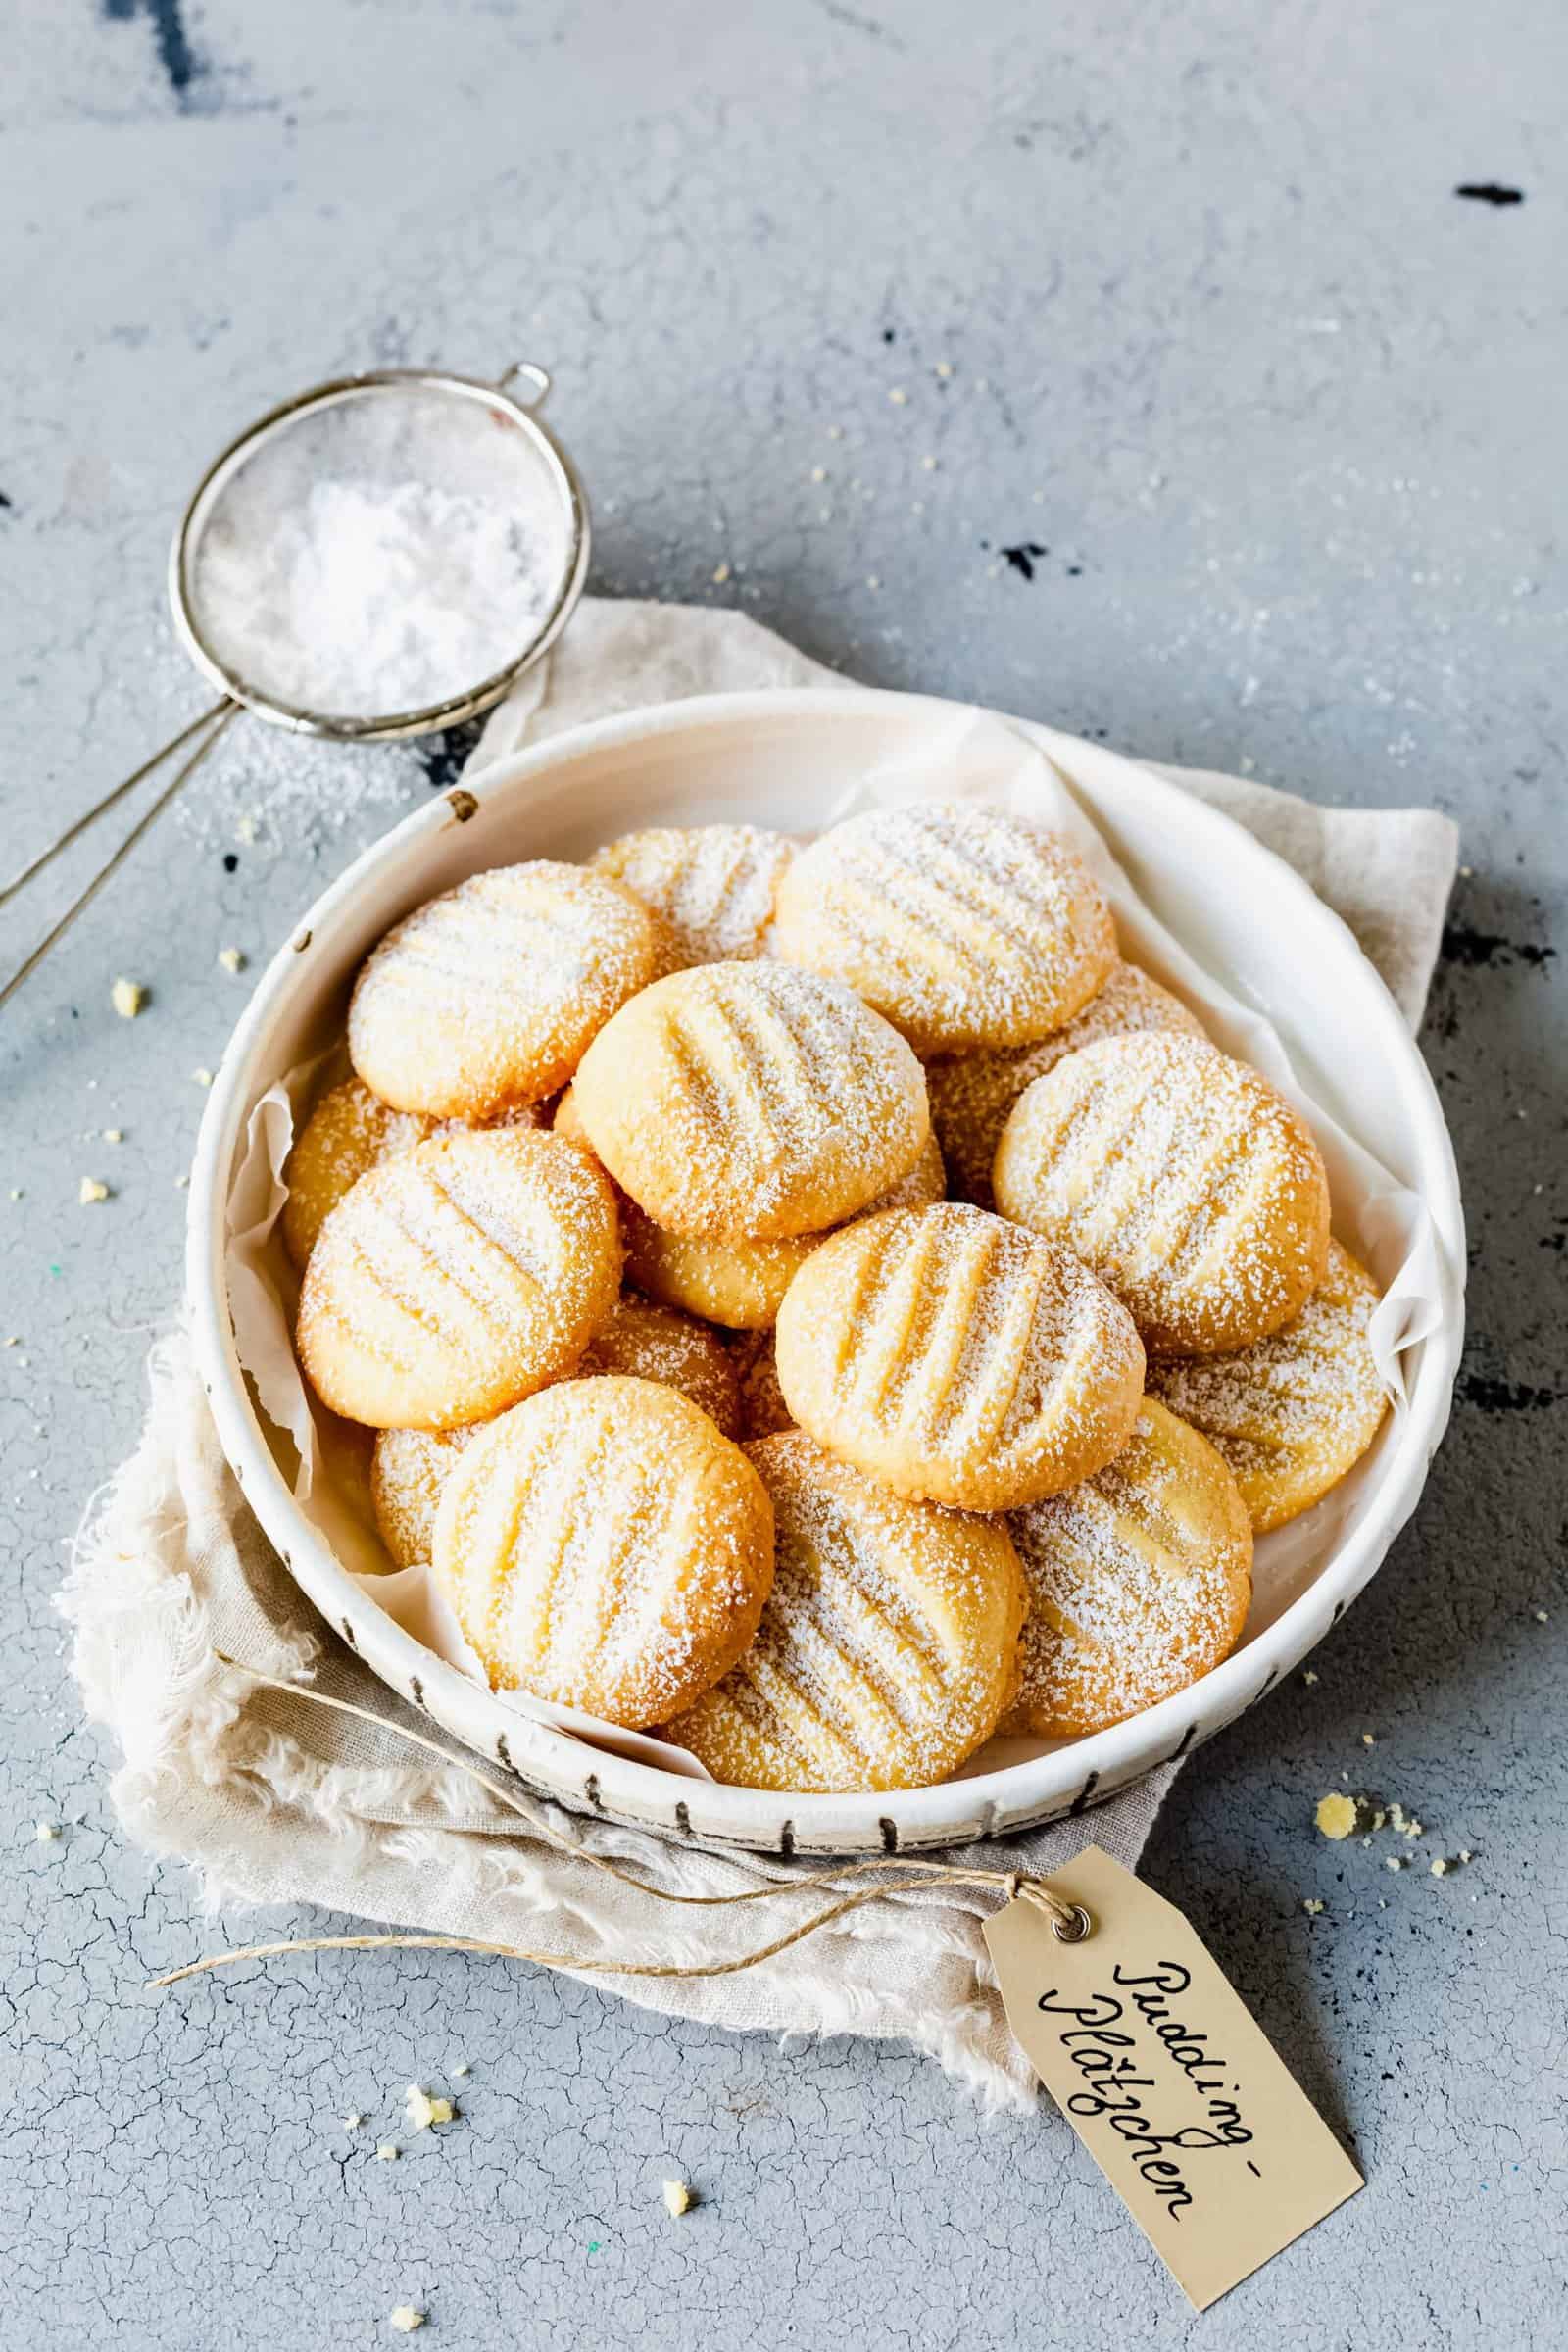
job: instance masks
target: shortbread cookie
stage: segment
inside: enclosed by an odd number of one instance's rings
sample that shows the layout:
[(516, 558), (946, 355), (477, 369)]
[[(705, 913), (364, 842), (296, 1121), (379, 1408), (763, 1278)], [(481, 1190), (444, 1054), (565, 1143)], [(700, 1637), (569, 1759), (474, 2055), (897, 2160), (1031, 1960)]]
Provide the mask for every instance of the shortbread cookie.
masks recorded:
[[(669, 1234), (627, 1200), (621, 1209), (628, 1277), (652, 1297), (732, 1329), (770, 1330), (791, 1280), (823, 1237), (812, 1233), (788, 1240), (718, 1240)], [(865, 1214), (893, 1205), (920, 1205), (942, 1198), (946, 1183), (935, 1140), (928, 1138), (912, 1170), (874, 1201)]]
[(865, 812), (836, 826), (799, 854), (780, 882), (770, 954), (849, 984), (925, 1054), (1020, 1045), (1058, 1029), (1081, 1009), (1105, 978), (1117, 957), (1110, 909), (1092, 876), (1070, 850), (1048, 834), (982, 804), (927, 801)]
[(447, 1478), (466, 1447), (485, 1424), (480, 1423), (443, 1431), (409, 1428), (386, 1428), (376, 1434), (371, 1476), (371, 1492), (375, 1521), (387, 1552), (399, 1568), (430, 1561), (435, 1518)]
[(796, 1432), (747, 1448), (771, 1496), (777, 1532), (774, 1585), (753, 1644), (727, 1675), (664, 1729), (720, 1782), (782, 1791), (858, 1791), (921, 1787), (941, 1782), (989, 1738), (1014, 1684), (1025, 1592), (1013, 1546), (1001, 1523), (898, 1498)]
[[(674, 1388), (705, 1411), (726, 1437), (736, 1436), (739, 1422), (739, 1376), (722, 1343), (692, 1318), (660, 1307), (625, 1290), (576, 1369), (579, 1376), (609, 1373), (631, 1374)], [(387, 1550), (400, 1567), (429, 1560), (436, 1513), (448, 1474), (483, 1423), (442, 1431), (387, 1428), (376, 1435), (371, 1487), (375, 1519)]]
[(368, 1169), (404, 1155), (434, 1133), (439, 1122), (421, 1113), (395, 1111), (359, 1079), (352, 1078), (323, 1095), (293, 1143), (282, 1172), (287, 1194), (280, 1220), (285, 1247), (296, 1269), (303, 1271), (324, 1219)]
[(771, 921), (778, 883), (798, 846), (787, 836), (749, 824), (713, 824), (690, 828), (655, 828), (619, 837), (593, 854), (589, 866), (620, 882), (667, 922), (685, 965), (753, 958), (760, 954)]
[(418, 908), (391, 931), (364, 964), (351, 1001), (348, 1035), (353, 1067), (383, 1101), (401, 1109), (473, 1120), (488, 1118), (513, 1103), (537, 1102), (568, 1081), (590, 1041), (609, 1018), (655, 975), (659, 942), (654, 920), (634, 895), (607, 877), (562, 862), (539, 860), (480, 873)]
[(773, 1515), (765, 1487), (740, 1449), (722, 1437), (706, 1414), (673, 1389), (635, 1378), (609, 1376), (565, 1381), (503, 1415), (467, 1448), (446, 1483), (435, 1528), (433, 1571), (495, 1688), (518, 1688), (631, 1729), (679, 1713), (727, 1671), (752, 1641), (773, 1578)]
[(823, 1243), (793, 1281), (777, 1319), (776, 1353), (780, 1390), (797, 1422), (826, 1447), (904, 1495), (978, 1510), (1004, 1510), (1089, 1478), (1122, 1447), (1134, 1423), (1143, 1387), (1144, 1353), (1131, 1318), (1099, 1281), (1068, 1252), (968, 1204), (944, 1203), (862, 1219)]
[(863, 1208), (912, 1168), (930, 1132), (923, 1072), (906, 1044), (845, 986), (780, 964), (760, 961), (714, 964), (677, 973), (643, 991), (603, 1028), (582, 1060), (573, 1087), (575, 1113), (601, 1162), (645, 1213), (669, 1232), (710, 1238), (784, 1238), (821, 1231)]
[[(351, 1078), (323, 1095), (293, 1144), (282, 1172), (287, 1195), (280, 1222), (290, 1259), (302, 1272), (324, 1218), (369, 1168), (402, 1156), (446, 1125), (424, 1114), (393, 1110), (357, 1078)], [(499, 1123), (530, 1125), (538, 1122), (533, 1109), (519, 1106), (503, 1114)]]
[(1297, 1314), (1324, 1271), (1329, 1241), (1329, 1194), (1323, 1162), (1310, 1132), (1297, 1111), (1256, 1072), (1195, 1038), (1148, 1032), (1106, 1039), (1072, 1054), (1026, 1089), (1006, 1120), (993, 1171), (997, 1203), (1005, 1215), (1065, 1245), (1090, 1265), (1129, 1307), (1152, 1353), (1205, 1354), (1248, 1347)]
[(733, 1439), (739, 1429), (739, 1381), (729, 1353), (718, 1334), (694, 1317), (639, 1296), (635, 1290), (625, 1290), (578, 1366), (579, 1375), (617, 1374), (671, 1386), (709, 1415), (723, 1435)]
[(1326, 1273), (1299, 1312), (1279, 1332), (1234, 1354), (1160, 1362), (1151, 1367), (1150, 1387), (1167, 1405), (1201, 1432), (1227, 1460), (1259, 1535), (1281, 1525), (1313, 1505), (1346, 1475), (1376, 1439), (1387, 1409), (1387, 1398), (1367, 1334), (1380, 1292), (1372, 1278), (1337, 1241), (1331, 1241)]
[(1213, 1669), (1233, 1650), (1245, 1624), (1251, 1591), (1252, 1537), (1246, 1506), (1225, 1462), (1203, 1438), (1154, 1400), (1145, 1398), (1131, 1441), (1112, 1462), (1085, 1484), (1009, 1515), (1007, 1523), (1023, 1563), (1031, 1604), (1020, 1646), (1020, 1685), (1002, 1728), (1048, 1737), (1083, 1735), (1113, 1725), (1172, 1695)]
[(365, 1176), (325, 1220), (305, 1272), (296, 1336), (301, 1361), (316, 1390), (332, 1408), (371, 1426), (445, 1428), (489, 1417), (573, 1368), (615, 1302), (620, 1277), (620, 1252), (612, 1189), (587, 1154), (551, 1134), (520, 1129), (442, 1135)]
[(1027, 1046), (996, 1052), (977, 1052), (935, 1059), (926, 1068), (931, 1116), (947, 1167), (951, 1195), (986, 1207), (993, 1206), (992, 1168), (1004, 1122), (1023, 1090), (1071, 1053), (1107, 1036), (1150, 1030), (1172, 1031), (1201, 1037), (1202, 1026), (1180, 1001), (1136, 966), (1118, 960), (1101, 989), (1067, 1026)]

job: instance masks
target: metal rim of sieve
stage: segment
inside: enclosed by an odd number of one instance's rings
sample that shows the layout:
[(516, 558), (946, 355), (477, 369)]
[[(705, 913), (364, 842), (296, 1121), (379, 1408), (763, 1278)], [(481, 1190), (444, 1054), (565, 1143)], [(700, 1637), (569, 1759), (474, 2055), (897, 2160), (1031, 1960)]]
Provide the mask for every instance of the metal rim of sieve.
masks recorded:
[[(271, 723), (302, 734), (338, 741), (384, 742), (442, 731), (489, 710), (559, 637), (581, 596), (591, 556), (591, 522), (583, 486), (565, 450), (537, 413), (552, 387), (549, 372), (531, 362), (515, 362), (492, 382), (439, 370), (382, 369), (332, 379), (297, 394), (256, 420), (222, 450), (203, 474), (184, 511), (172, 546), (167, 581), (176, 634), (195, 664), (221, 694)], [(546, 468), (566, 523), (568, 556), (553, 605), (518, 654), (504, 666), (461, 694), (413, 710), (363, 717), (324, 715), (266, 693), (220, 659), (200, 628), (193, 589), (194, 559), (203, 531), (221, 492), (264, 444), (300, 419), (365, 393), (430, 392), (476, 403), (501, 414), (523, 434)], [(519, 378), (530, 388), (530, 400), (515, 396), (506, 388)]]

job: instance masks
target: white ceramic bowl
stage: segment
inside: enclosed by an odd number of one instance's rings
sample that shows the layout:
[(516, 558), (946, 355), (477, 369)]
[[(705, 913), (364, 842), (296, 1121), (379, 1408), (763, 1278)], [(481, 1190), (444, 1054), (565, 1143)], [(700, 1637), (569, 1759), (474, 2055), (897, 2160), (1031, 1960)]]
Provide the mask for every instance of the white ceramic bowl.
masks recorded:
[(413, 1640), (352, 1580), (296, 1504), (271, 1450), (234, 1349), (224, 1275), (225, 1204), (248, 1111), (281, 1073), (340, 1033), (350, 980), (366, 952), (411, 906), (482, 868), (533, 856), (577, 857), (617, 832), (652, 823), (745, 819), (808, 832), (867, 769), (906, 755), (956, 716), (953, 705), (858, 690), (731, 694), (660, 707), (574, 730), (491, 767), (474, 793), (457, 789), (417, 811), (363, 856), (312, 907), (265, 974), (227, 1049), (203, 1123), (191, 1188), (187, 1268), (199, 1360), (225, 1452), (261, 1523), (311, 1600), (380, 1677), (475, 1751), (564, 1805), (662, 1833), (773, 1851), (836, 1853), (937, 1845), (1013, 1831), (1083, 1807), (1203, 1740), (1250, 1705), (1310, 1650), (1372, 1575), (1414, 1507), (1446, 1418), (1461, 1338), (1462, 1222), (1452, 1152), (1430, 1077), (1387, 991), (1344, 925), (1294, 872), (1229, 820), (1137, 764), (1040, 728), (1024, 728), (1069, 775), (1150, 908), (1178, 934), (1199, 902), (1238, 989), (1267, 1010), (1321, 1091), (1325, 1040), (1301, 1014), (1330, 989), (1354, 1049), (1333, 1058), (1330, 1101), (1337, 1117), (1429, 1206), (1452, 1294), (1443, 1326), (1404, 1356), (1409, 1405), (1355, 1473), (1355, 1498), (1304, 1591), (1201, 1683), (1115, 1728), (1007, 1766), (920, 1790), (867, 1795), (782, 1795), (702, 1783), (603, 1753), (521, 1717)]

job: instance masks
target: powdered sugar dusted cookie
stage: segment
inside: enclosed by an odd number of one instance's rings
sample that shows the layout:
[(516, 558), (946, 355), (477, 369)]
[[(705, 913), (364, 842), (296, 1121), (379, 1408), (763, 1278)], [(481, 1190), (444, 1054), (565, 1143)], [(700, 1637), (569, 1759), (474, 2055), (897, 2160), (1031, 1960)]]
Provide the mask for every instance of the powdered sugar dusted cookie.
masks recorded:
[(720, 1781), (775, 1790), (864, 1790), (919, 1787), (943, 1780), (991, 1735), (1012, 1684), (1024, 1600), (1019, 1562), (1001, 1523), (898, 1498), (795, 1432), (747, 1448), (770, 1494), (777, 1533), (773, 1589), (752, 1645), (726, 1676), (665, 1729)]
[(1206, 1354), (1244, 1347), (1279, 1328), (1299, 1310), (1325, 1269), (1329, 1237), (1329, 1194), (1324, 1164), (1304, 1120), (1259, 1074), (1196, 1038), (1149, 1032), (1106, 1039), (1069, 1056), (1026, 1089), (1006, 1120), (993, 1171), (997, 1202), (1005, 1215), (1063, 1244), (1091, 1266), (1127, 1305), (1152, 1353)]
[(620, 1252), (612, 1189), (585, 1153), (551, 1134), (522, 1129), (443, 1135), (365, 1176), (324, 1221), (305, 1273), (296, 1335), (301, 1361), (318, 1394), (336, 1410), (370, 1426), (444, 1428), (487, 1418), (573, 1368), (615, 1302), (620, 1277)]
[(1020, 1647), (1020, 1685), (1002, 1728), (1052, 1737), (1088, 1734), (1124, 1720), (1182, 1690), (1223, 1661), (1241, 1636), (1250, 1599), (1252, 1544), (1247, 1509), (1225, 1463), (1205, 1440), (1154, 1400), (1145, 1398), (1130, 1442), (1111, 1463), (1081, 1486), (1010, 1514), (1007, 1523), (1023, 1564), (1031, 1605)]
[(303, 1270), (324, 1218), (369, 1168), (403, 1155), (435, 1132), (439, 1122), (423, 1113), (395, 1111), (359, 1079), (352, 1078), (323, 1095), (293, 1143), (282, 1174), (287, 1193), (281, 1219), (284, 1242), (295, 1268)]
[(445, 1430), (382, 1429), (375, 1437), (371, 1480), (371, 1492), (375, 1521), (386, 1549), (399, 1568), (430, 1561), (435, 1518), (446, 1480), (465, 1448), (485, 1423)]
[(773, 1575), (773, 1517), (768, 1495), (754, 1467), (700, 1409), (669, 1387), (610, 1375), (563, 1382), (502, 1416), (468, 1447), (446, 1483), (435, 1528), (433, 1571), (496, 1689), (519, 1688), (632, 1729), (679, 1712), (728, 1670), (753, 1639)]
[[(395, 1111), (359, 1079), (352, 1078), (323, 1095), (293, 1144), (282, 1173), (287, 1195), (281, 1220), (285, 1245), (296, 1268), (303, 1270), (322, 1222), (358, 1180), (372, 1167), (401, 1156), (441, 1130), (444, 1124), (422, 1113)], [(538, 1122), (533, 1109), (519, 1106), (504, 1114), (498, 1123), (531, 1125)]]
[(590, 1041), (614, 1011), (653, 978), (660, 947), (654, 920), (636, 897), (609, 878), (566, 863), (539, 860), (480, 873), (418, 908), (387, 935), (364, 965), (350, 1004), (349, 1049), (356, 1072), (385, 1102), (406, 1110), (477, 1121), (552, 1094), (569, 1079)]
[(689, 828), (655, 828), (619, 837), (594, 854), (589, 865), (625, 885), (667, 922), (685, 965), (753, 958), (760, 954), (772, 917), (777, 885), (797, 847), (787, 836), (748, 824), (714, 824)]
[[(666, 1233), (628, 1200), (622, 1202), (622, 1231), (627, 1250), (627, 1277), (652, 1296), (732, 1329), (761, 1330), (771, 1328), (791, 1279), (824, 1237), (812, 1233), (787, 1240), (709, 1239)], [(942, 1198), (945, 1179), (935, 1141), (929, 1137), (914, 1167), (863, 1213), (873, 1213), (888, 1205), (921, 1204)]]
[(645, 990), (608, 1023), (583, 1057), (573, 1088), (574, 1113), (603, 1165), (645, 1213), (668, 1232), (710, 1238), (784, 1238), (820, 1231), (855, 1214), (912, 1169), (930, 1133), (923, 1073), (906, 1042), (846, 987), (779, 963), (725, 962), (677, 973)]
[(1098, 1280), (1069, 1253), (971, 1205), (945, 1203), (862, 1219), (822, 1244), (792, 1283), (778, 1317), (775, 1346), (780, 1389), (797, 1422), (830, 1450), (904, 1494), (976, 1510), (1002, 1510), (1046, 1495), (1093, 1474), (1126, 1443), (1142, 1393), (1145, 1356), (1130, 1317)]
[(578, 1368), (579, 1375), (615, 1374), (635, 1377), (672, 1387), (709, 1415), (725, 1437), (737, 1436), (739, 1416), (738, 1378), (728, 1350), (717, 1334), (695, 1317), (640, 1297), (635, 1290), (624, 1290), (607, 1322), (601, 1327)]
[(1316, 1502), (1345, 1476), (1371, 1445), (1387, 1412), (1387, 1399), (1368, 1337), (1368, 1324), (1380, 1295), (1375, 1281), (1337, 1241), (1330, 1241), (1327, 1271), (1299, 1312), (1282, 1330), (1234, 1354), (1157, 1362), (1150, 1372), (1150, 1390), (1207, 1438), (1230, 1465), (1258, 1534), (1284, 1524)]
[(872, 809), (836, 826), (799, 854), (780, 883), (770, 954), (846, 982), (906, 1035), (921, 1054), (1020, 1045), (1061, 1027), (1089, 1001), (1116, 961), (1115, 934), (1108, 907), (1092, 876), (1070, 850), (1048, 834), (979, 803), (920, 801), (904, 807)]
[(934, 1059), (926, 1067), (931, 1115), (946, 1162), (953, 1196), (988, 1207), (993, 1205), (992, 1169), (1005, 1118), (1027, 1086), (1072, 1053), (1106, 1036), (1149, 1030), (1173, 1031), (1201, 1037), (1201, 1025), (1179, 1000), (1137, 967), (1119, 960), (1100, 990), (1066, 1026), (1029, 1045), (994, 1052), (976, 1052)]

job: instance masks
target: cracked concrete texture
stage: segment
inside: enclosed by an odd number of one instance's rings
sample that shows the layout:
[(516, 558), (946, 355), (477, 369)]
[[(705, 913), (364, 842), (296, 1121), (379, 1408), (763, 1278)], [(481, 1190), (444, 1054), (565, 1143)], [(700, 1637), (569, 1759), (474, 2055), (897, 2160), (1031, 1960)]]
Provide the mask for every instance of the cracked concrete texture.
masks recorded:
[[(1367, 2192), (1198, 2323), (1055, 2119), (984, 2126), (925, 2062), (847, 2043), (791, 2054), (639, 2014), (584, 1988), (485, 1964), (396, 1953), (252, 1971), (152, 1997), (145, 1975), (260, 1925), (197, 1917), (185, 1874), (126, 1850), (106, 1804), (101, 1746), (77, 1722), (50, 1599), (83, 1497), (133, 1440), (147, 1337), (179, 1286), (184, 1169), (211, 1067), (247, 991), (215, 960), (232, 943), (259, 963), (324, 881), (444, 774), (430, 749), (323, 755), (242, 726), (0, 1027), (0, 1427), (5, 1817), (0, 2340), (182, 2351), (382, 2342), (394, 2303), (428, 2308), (432, 2344), (565, 2346), (814, 2343), (849, 2327), (865, 2345), (1535, 2346), (1560, 2334), (1564, 2285), (1564, 1544), (1562, 778), (1561, 193), (1546, 170), (1568, 37), (1550, 11), (1396, 0), (1382, 10), (1214, 0), (876, 8), (564, 5), (311, 6), (20, 0), (8, 23), (0, 116), (12, 174), (0, 248), (10, 434), (0, 476), (8, 684), (0, 719), (9, 867), (197, 707), (160, 608), (166, 539), (196, 469), (248, 417), (301, 382), (377, 360), (487, 368), (526, 347), (558, 370), (557, 416), (595, 496), (597, 590), (735, 602), (860, 677), (994, 701), (1153, 756), (1244, 769), (1331, 801), (1436, 803), (1462, 821), (1466, 862), (1425, 1041), (1454, 1129), (1472, 1223), (1472, 1338), (1452, 1429), (1413, 1526), (1313, 1668), (1208, 1746), (1181, 1782), (1150, 1846), (1149, 1877), (1189, 1911), (1370, 2177)], [(1312, 1835), (1312, 1805), (1343, 1778), (1417, 1810), (1429, 1831), (1405, 1872)], [(2, 929), (6, 969), (88, 867), (85, 849)], [(411, 2080), (458, 2092), (459, 2121), (409, 2139), (400, 2107)], [(1525, 191), (1508, 211), (1452, 196), (1478, 177)], [(136, 1023), (110, 1011), (118, 972), (152, 990)], [(658, 2183), (676, 2171), (701, 2202), (671, 2224)], [(1476, 1861), (1439, 1882), (1425, 1861), (1464, 1846)]]

